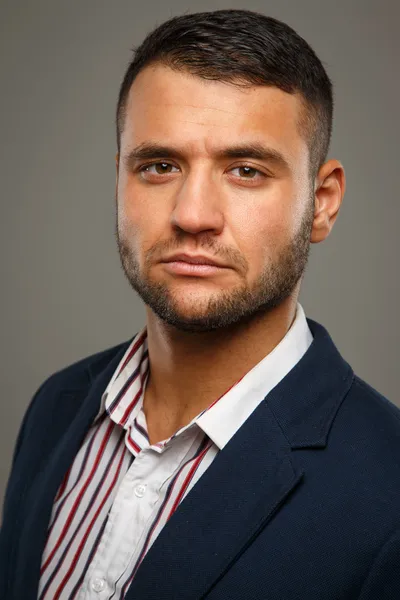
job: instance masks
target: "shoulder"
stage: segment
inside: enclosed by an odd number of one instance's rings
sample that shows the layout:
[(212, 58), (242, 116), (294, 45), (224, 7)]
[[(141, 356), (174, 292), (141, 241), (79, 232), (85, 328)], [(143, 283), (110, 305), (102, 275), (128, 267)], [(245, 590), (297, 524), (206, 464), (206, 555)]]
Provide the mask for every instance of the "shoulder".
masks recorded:
[(362, 487), (365, 497), (375, 498), (379, 496), (394, 507), (398, 502), (398, 495), (400, 491), (400, 409), (391, 401), (355, 374), (353, 382), (336, 415), (328, 439), (327, 449), (338, 458), (342, 472), (349, 478), (348, 485), (362, 481)]
[(28, 430), (46, 427), (49, 420), (53, 419), (54, 411), (58, 411), (61, 406), (59, 402), (62, 397), (67, 401), (62, 403), (63, 409), (67, 409), (68, 402), (68, 394), (78, 401), (86, 395), (87, 391), (95, 377), (108, 367), (111, 362), (123, 357), (133, 338), (127, 341), (92, 354), (76, 361), (55, 372), (45, 379), (36, 391), (30, 401), (24, 415), (19, 431), (14, 451), (13, 464), (14, 464), (24, 437)]
[(400, 410), (395, 404), (359, 377), (353, 374), (352, 382), (334, 417), (324, 415), (331, 420), (325, 447), (313, 452), (308, 448), (296, 451), (298, 457), (294, 454), (292, 458), (301, 462), (310, 491), (304, 498), (316, 513), (321, 512), (328, 523), (333, 523), (344, 539), (358, 547), (358, 540), (363, 540), (364, 547), (373, 555), (395, 530), (400, 530), (399, 500), (400, 494)]
[[(400, 443), (400, 409), (390, 400), (358, 376), (354, 375), (353, 382), (339, 412), (339, 420), (340, 415), (351, 423), (353, 432), (370, 433), (371, 437), (370, 441), (380, 442), (393, 440)], [(400, 453), (400, 444), (398, 450)]]
[(87, 387), (91, 379), (95, 378), (97, 374), (104, 370), (108, 365), (118, 354), (122, 356), (129, 346), (133, 338), (129, 340), (97, 352), (73, 362), (65, 366), (52, 374), (43, 382), (38, 391), (53, 389), (63, 389), (72, 391)]

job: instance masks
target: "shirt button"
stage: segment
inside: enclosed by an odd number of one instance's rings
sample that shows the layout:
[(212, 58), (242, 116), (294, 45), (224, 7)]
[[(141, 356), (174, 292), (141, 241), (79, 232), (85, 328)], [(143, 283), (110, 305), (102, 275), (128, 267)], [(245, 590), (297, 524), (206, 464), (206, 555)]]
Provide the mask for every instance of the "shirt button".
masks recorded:
[(96, 592), (98, 593), (104, 590), (105, 588), (105, 580), (101, 578), (97, 577), (95, 578), (94, 578), (91, 584), (92, 589)]
[(135, 495), (140, 498), (143, 497), (146, 491), (146, 484), (139, 484), (135, 487), (134, 491)]

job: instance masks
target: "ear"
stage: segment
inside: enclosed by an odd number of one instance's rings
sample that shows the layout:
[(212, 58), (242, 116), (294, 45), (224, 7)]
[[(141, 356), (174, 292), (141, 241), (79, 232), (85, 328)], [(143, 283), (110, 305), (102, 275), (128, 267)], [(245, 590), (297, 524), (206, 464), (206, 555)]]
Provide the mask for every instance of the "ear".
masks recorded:
[(346, 186), (344, 169), (340, 162), (336, 160), (329, 160), (320, 168), (315, 181), (315, 199), (314, 218), (311, 235), (310, 239), (311, 243), (318, 243), (326, 239), (330, 233), (338, 215), (344, 195)]

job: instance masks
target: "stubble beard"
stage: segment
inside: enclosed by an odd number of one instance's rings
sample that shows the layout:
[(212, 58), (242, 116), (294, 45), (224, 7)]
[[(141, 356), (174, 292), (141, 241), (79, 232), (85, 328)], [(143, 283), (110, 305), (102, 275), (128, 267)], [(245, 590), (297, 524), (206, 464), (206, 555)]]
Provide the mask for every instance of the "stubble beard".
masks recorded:
[(136, 256), (129, 241), (121, 234), (117, 216), (116, 229), (116, 236), (122, 268), (129, 283), (143, 301), (160, 319), (179, 330), (192, 333), (212, 331), (245, 323), (271, 311), (278, 306), (291, 295), (304, 273), (308, 261), (310, 249), (310, 240), (314, 211), (314, 196), (309, 202), (298, 231), (290, 241), (264, 268), (259, 278), (251, 288), (245, 283), (232, 289), (220, 290), (211, 294), (205, 306), (197, 301), (197, 308), (200, 304), (204, 307), (195, 314), (185, 315), (180, 308), (178, 299), (174, 298), (166, 281), (158, 282), (152, 280), (148, 273), (152, 263), (146, 263), (142, 273)]

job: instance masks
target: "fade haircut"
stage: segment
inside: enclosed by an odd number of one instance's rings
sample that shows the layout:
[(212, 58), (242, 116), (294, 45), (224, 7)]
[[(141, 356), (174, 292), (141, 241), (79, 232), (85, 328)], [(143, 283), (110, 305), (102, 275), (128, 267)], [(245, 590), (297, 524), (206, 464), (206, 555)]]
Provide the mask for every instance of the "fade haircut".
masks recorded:
[(320, 60), (307, 42), (288, 25), (278, 20), (253, 11), (231, 9), (187, 14), (172, 18), (154, 29), (139, 46), (133, 49), (134, 56), (127, 69), (120, 88), (116, 113), (117, 146), (120, 153), (120, 141), (125, 122), (127, 99), (132, 84), (139, 72), (151, 64), (159, 63), (178, 71), (185, 71), (202, 78), (244, 86), (259, 85), (274, 86), (290, 94), (298, 93), (304, 104), (299, 127), (300, 134), (305, 137), (309, 150), (311, 178), (315, 177), (321, 165), (325, 162), (331, 137), (333, 112), (332, 84)]

